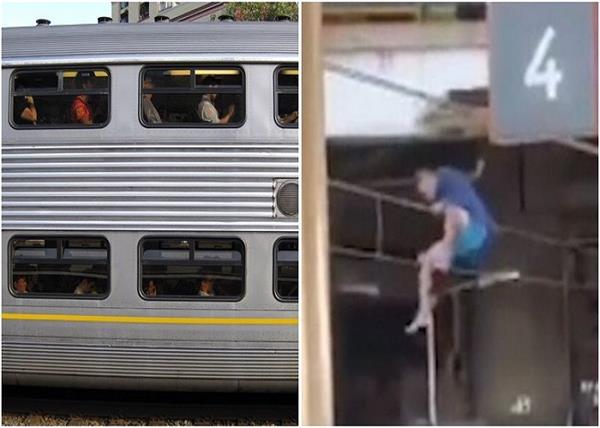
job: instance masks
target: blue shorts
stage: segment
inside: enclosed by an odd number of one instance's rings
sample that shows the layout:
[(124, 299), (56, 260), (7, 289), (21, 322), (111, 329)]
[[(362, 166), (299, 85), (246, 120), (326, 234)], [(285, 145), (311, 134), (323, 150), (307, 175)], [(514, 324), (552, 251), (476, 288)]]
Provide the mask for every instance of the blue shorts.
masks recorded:
[(487, 227), (479, 223), (474, 222), (470, 222), (468, 226), (463, 230), (456, 240), (454, 248), (454, 256), (452, 262), (452, 267), (465, 270), (477, 270), (481, 265), (484, 260), (491, 242), (491, 235)]

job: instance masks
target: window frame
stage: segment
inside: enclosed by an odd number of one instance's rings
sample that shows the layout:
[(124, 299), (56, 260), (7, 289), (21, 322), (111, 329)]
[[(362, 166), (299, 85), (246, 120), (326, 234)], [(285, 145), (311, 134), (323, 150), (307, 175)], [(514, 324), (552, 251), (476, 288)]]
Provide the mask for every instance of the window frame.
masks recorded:
[[(161, 12), (177, 6), (177, 4), (172, 4), (176, 2), (165, 1), (165, 2), (159, 2), (159, 12)], [(165, 4), (165, 7), (163, 9), (163, 3)]]
[(274, 120), (278, 127), (285, 129), (298, 129), (299, 121), (293, 124), (282, 124), (279, 120), (278, 114), (279, 108), (279, 94), (293, 94), (295, 93), (298, 97), (298, 111), (300, 114), (299, 94), (300, 76), (298, 73), (298, 86), (295, 92), (280, 91), (278, 83), (278, 76), (280, 71), (284, 69), (295, 68), (300, 73), (299, 65), (296, 63), (292, 63), (288, 64), (282, 64), (277, 66), (274, 71), (273, 78), (273, 116)]
[[(299, 280), (299, 270), (298, 273), (298, 297), (294, 298), (285, 297), (280, 295), (278, 291), (277, 282), (277, 257), (278, 245), (283, 241), (296, 240), (298, 247), (298, 255), (300, 255), (299, 240), (299, 236), (282, 236), (277, 239), (273, 245), (273, 253), (272, 257), (273, 267), (273, 294), (277, 301), (284, 303), (299, 303), (299, 289), (300, 285)], [(298, 258), (298, 270), (300, 267), (300, 261)]]
[[(110, 124), (112, 111), (112, 76), (111, 72), (107, 66), (86, 66), (78, 65), (70, 66), (66, 65), (61, 67), (20, 67), (12, 71), (9, 81), (9, 91), (8, 95), (9, 99), (8, 117), (8, 121), (11, 127), (16, 130), (55, 130), (59, 129), (62, 130), (100, 129), (104, 128)], [(105, 122), (97, 124), (87, 125), (73, 123), (55, 124), (57, 125), (47, 124), (31, 126), (18, 124), (14, 122), (14, 98), (17, 96), (26, 96), (16, 93), (14, 86), (16, 76), (22, 72), (29, 73), (33, 72), (38, 73), (64, 71), (72, 71), (84, 70), (89, 71), (105, 71), (108, 75), (108, 88), (105, 90), (86, 90), (82, 89), (77, 91), (78, 94), (85, 93), (93, 95), (106, 95), (108, 100), (107, 105), (107, 117)], [(49, 90), (34, 90), (34, 92), (27, 92), (33, 96), (63, 96), (71, 95), (70, 92), (66, 94), (61, 91), (52, 92)]]
[[(138, 244), (138, 256), (137, 260), (138, 282), (137, 288), (138, 294), (143, 301), (153, 302), (157, 301), (162, 302), (166, 301), (177, 302), (197, 302), (236, 303), (241, 301), (246, 297), (247, 279), (247, 265), (246, 261), (247, 249), (244, 240), (236, 236), (221, 236), (217, 237), (209, 236), (164, 236), (148, 235), (139, 239)], [(193, 255), (195, 248), (195, 241), (200, 240), (235, 241), (241, 244), (242, 254), (242, 289), (240, 295), (235, 297), (217, 296), (206, 297), (194, 295), (186, 296), (171, 296), (165, 295), (153, 297), (146, 296), (143, 290), (143, 271), (142, 267), (143, 245), (146, 240), (186, 240), (194, 242), (189, 250), (192, 257), (189, 262), (194, 262)]]
[[(30, 235), (15, 235), (10, 238), (8, 242), (7, 256), (8, 267), (7, 272), (9, 280), (7, 285), (10, 294), (15, 298), (34, 299), (48, 299), (71, 300), (95, 300), (93, 301), (106, 300), (111, 294), (112, 289), (111, 278), (112, 269), (111, 260), (111, 247), (109, 239), (103, 235)], [(107, 245), (107, 291), (103, 294), (86, 294), (80, 295), (61, 293), (32, 293), (20, 294), (16, 293), (12, 286), (13, 282), (14, 249), (12, 243), (16, 240), (37, 240), (52, 240), (61, 241), (83, 239), (99, 239), (105, 241)], [(53, 260), (59, 260), (58, 255), (62, 259), (59, 249), (65, 248), (61, 244), (57, 243), (57, 258)]]
[[(246, 74), (242, 65), (229, 63), (219, 64), (212, 63), (206, 64), (156, 64), (144, 65), (140, 70), (138, 78), (138, 118), (140, 123), (143, 127), (151, 129), (155, 128), (172, 129), (206, 128), (211, 129), (235, 129), (240, 128), (245, 125), (247, 119)], [(190, 77), (190, 88), (156, 88), (150, 92), (157, 94), (161, 93), (170, 94), (176, 93), (184, 95), (189, 94), (198, 95), (199, 93), (192, 84), (195, 80), (193, 71), (196, 69), (222, 69), (227, 68), (236, 69), (240, 71), (242, 80), (241, 89), (241, 104), (243, 107), (243, 117), (240, 122), (232, 124), (231, 123), (215, 125), (210, 123), (198, 122), (167, 123), (155, 124), (146, 123), (143, 117), (143, 96), (144, 92), (143, 83), (145, 72), (150, 70), (173, 69), (187, 69), (192, 70)], [(226, 92), (215, 92), (218, 93), (228, 93)]]
[[(139, 14), (138, 19), (140, 22), (150, 18), (150, 2), (139, 2), (138, 11)], [(144, 5), (144, 3), (147, 7), (147, 9), (145, 14), (142, 14), (142, 5)]]

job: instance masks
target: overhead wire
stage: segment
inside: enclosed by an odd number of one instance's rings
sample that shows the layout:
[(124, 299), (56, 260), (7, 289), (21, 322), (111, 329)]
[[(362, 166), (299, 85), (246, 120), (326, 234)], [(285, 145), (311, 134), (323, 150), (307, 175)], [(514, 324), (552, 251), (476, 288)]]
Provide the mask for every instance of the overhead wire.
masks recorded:
[[(329, 186), (344, 191), (367, 197), (384, 202), (425, 213), (434, 214), (428, 205), (410, 199), (392, 195), (341, 180), (337, 179), (329, 179)], [(570, 248), (574, 245), (568, 240), (561, 239), (507, 225), (496, 223), (495, 227), (500, 232), (514, 235), (543, 244), (563, 248)]]
[[(416, 269), (420, 268), (417, 260), (406, 257), (392, 255), (354, 248), (332, 245), (330, 251), (332, 255), (348, 257), (359, 259), (370, 259)], [(454, 276), (465, 277), (467, 281), (460, 285), (453, 287), (460, 290), (468, 288), (477, 288), (478, 278), (485, 275), (498, 273), (498, 270), (473, 270), (452, 268), (449, 273)], [(561, 288), (565, 287), (564, 280), (527, 274), (520, 273), (519, 278), (516, 284), (535, 284), (552, 287)], [(592, 287), (584, 285), (576, 286), (570, 286), (567, 288), (581, 289), (589, 289)], [(516, 268), (511, 270), (518, 271)]]
[[(424, 91), (369, 73), (331, 61), (325, 61), (324, 65), (325, 69), (353, 80), (396, 92), (438, 105), (442, 105), (446, 108), (453, 109), (458, 112), (472, 112), (476, 107), (450, 100), (444, 97), (436, 96)], [(598, 146), (570, 137), (550, 140), (557, 144), (594, 156), (598, 157)]]

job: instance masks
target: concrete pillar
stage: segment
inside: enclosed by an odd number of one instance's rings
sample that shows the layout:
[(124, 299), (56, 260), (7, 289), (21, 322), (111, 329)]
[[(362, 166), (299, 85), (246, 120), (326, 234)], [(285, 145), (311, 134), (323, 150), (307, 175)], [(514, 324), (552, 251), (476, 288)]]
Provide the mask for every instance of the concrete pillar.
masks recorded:
[(150, 2), (149, 7), (149, 20), (150, 22), (154, 22), (154, 16), (155, 18), (158, 14), (159, 16), (159, 6), (160, 6), (159, 2)]
[(111, 7), (111, 16), (113, 20), (113, 22), (117, 22), (116, 23), (120, 22), (120, 2), (112, 2)]
[(129, 2), (128, 7), (129, 24), (130, 23), (134, 23), (138, 22), (140, 18), (139, 14), (140, 10), (140, 3), (138, 2)]
[(321, 3), (304, 3), (302, 7), (302, 44), (303, 48), (302, 63), (302, 104), (301, 111), (302, 133), (302, 218), (301, 255), (302, 259), (301, 320), (301, 359), (302, 363), (300, 400), (301, 406), (301, 425), (333, 425), (333, 392), (330, 294), (329, 277), (329, 249), (326, 150), (324, 133), (323, 76), (321, 44)]

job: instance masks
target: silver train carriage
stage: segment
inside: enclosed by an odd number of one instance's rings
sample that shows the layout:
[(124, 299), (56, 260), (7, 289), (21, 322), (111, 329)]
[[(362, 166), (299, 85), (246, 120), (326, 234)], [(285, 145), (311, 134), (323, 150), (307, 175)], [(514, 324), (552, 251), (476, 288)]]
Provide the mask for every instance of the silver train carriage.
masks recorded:
[(108, 24), (3, 29), (2, 72), (3, 97), (2, 268), (2, 371), (4, 384), (113, 388), (234, 391), (296, 391), (298, 364), (297, 326), (298, 276), (298, 42), (296, 22), (266, 23), (186, 23)]

